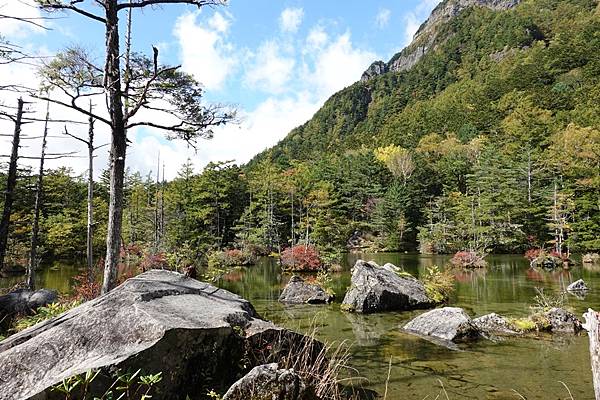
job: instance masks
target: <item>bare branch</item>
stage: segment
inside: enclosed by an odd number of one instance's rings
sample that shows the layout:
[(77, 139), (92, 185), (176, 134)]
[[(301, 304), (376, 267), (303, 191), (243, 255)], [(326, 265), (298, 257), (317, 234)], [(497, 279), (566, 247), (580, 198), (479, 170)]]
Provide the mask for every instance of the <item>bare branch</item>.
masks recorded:
[(199, 8), (205, 6), (213, 6), (226, 5), (228, 1), (224, 0), (142, 0), (138, 1), (132, 1), (125, 3), (119, 4), (117, 8), (118, 10), (134, 8), (141, 8), (154, 5), (175, 4), (185, 4), (197, 6)]
[(105, 118), (102, 117), (90, 112), (87, 110), (82, 108), (75, 103), (75, 98), (72, 99), (71, 104), (68, 104), (59, 100), (53, 99), (48, 97), (32, 94), (32, 97), (42, 100), (49, 101), (53, 102), (53, 103), (61, 105), (65, 107), (74, 109), (88, 116), (90, 116), (100, 121), (101, 121), (110, 126), (111, 122)]
[(74, 4), (82, 2), (78, 0), (73, 0), (68, 3), (61, 3), (51, 0), (37, 0), (41, 8), (49, 12), (56, 10), (68, 10), (73, 11), (84, 16), (105, 24), (106, 22), (105, 18), (99, 16), (87, 11), (77, 7)]

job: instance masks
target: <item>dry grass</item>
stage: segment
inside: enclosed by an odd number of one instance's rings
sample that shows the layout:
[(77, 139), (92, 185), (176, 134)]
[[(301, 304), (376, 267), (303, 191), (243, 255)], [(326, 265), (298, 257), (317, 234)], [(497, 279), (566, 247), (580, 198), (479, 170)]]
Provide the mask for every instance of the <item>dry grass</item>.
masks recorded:
[(346, 341), (339, 342), (323, 343), (316, 339), (318, 331), (316, 328), (312, 328), (310, 333), (304, 336), (292, 334), (288, 331), (280, 331), (274, 341), (270, 341), (269, 350), (259, 353), (263, 356), (253, 360), (251, 364), (256, 365), (276, 362), (279, 369), (293, 369), (309, 387), (313, 388), (314, 393), (319, 399), (338, 400), (347, 400), (360, 398), (353, 391), (358, 393), (361, 389), (359, 383), (365, 381), (365, 377), (360, 377), (357, 370), (349, 366), (351, 345)]

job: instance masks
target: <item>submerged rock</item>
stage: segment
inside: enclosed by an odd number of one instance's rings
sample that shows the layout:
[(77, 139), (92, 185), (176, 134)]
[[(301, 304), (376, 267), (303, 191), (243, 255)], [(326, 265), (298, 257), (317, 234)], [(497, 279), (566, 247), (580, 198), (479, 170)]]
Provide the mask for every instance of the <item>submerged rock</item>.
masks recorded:
[(352, 270), (351, 285), (344, 298), (342, 306), (345, 310), (366, 313), (371, 313), (383, 311), (398, 311), (428, 308), (434, 306), (434, 301), (428, 297), (423, 283), (408, 274), (399, 275), (388, 268), (382, 268), (375, 263), (358, 260)]
[[(302, 343), (306, 337), (277, 327), (271, 323), (260, 319), (250, 303), (237, 295), (173, 272), (152, 270), (130, 279), (107, 294), (79, 306), (57, 317), (36, 325), (12, 336), (0, 343), (0, 400), (28, 399), (45, 392), (64, 379), (93, 369), (106, 368), (133, 371), (140, 369), (145, 373), (164, 372), (162, 381), (155, 387), (154, 398), (166, 400), (185, 398), (187, 393), (206, 393), (209, 389), (226, 390), (243, 372), (243, 364), (258, 365), (276, 358), (273, 347), (285, 351), (286, 343)], [(272, 345), (276, 339), (279, 345)]]
[(33, 313), (38, 308), (47, 305), (56, 301), (58, 297), (55, 291), (44, 289), (33, 291), (25, 289), (18, 289), (0, 297), (0, 323), (5, 322), (10, 322), (15, 315), (28, 315)]
[(254, 368), (246, 375), (231, 386), (224, 396), (222, 400), (270, 400), (274, 399), (281, 400), (311, 400), (316, 398), (300, 376), (292, 369), (279, 369), (277, 363), (270, 363), (272, 364), (261, 365)]
[(519, 332), (516, 331), (513, 326), (506, 318), (495, 313), (490, 313), (477, 318), (473, 319), (473, 324), (483, 333), (490, 335), (519, 335)]
[(306, 303), (310, 304), (327, 303), (333, 301), (334, 296), (330, 294), (323, 288), (320, 285), (306, 282), (301, 277), (294, 275), (290, 280), (282, 292), (278, 300), (283, 303), (298, 304), (302, 304)]
[(567, 291), (574, 292), (584, 292), (589, 290), (583, 279), (576, 280), (578, 281), (573, 282), (567, 287)]
[(404, 331), (426, 337), (430, 337), (456, 343), (480, 339), (480, 331), (468, 315), (462, 308), (452, 307), (445, 307), (428, 311), (420, 315), (409, 322), (404, 326)]
[(562, 308), (555, 307), (547, 311), (543, 315), (548, 321), (550, 328), (552, 332), (561, 333), (571, 333), (575, 334), (581, 331), (583, 328), (581, 321), (572, 313)]

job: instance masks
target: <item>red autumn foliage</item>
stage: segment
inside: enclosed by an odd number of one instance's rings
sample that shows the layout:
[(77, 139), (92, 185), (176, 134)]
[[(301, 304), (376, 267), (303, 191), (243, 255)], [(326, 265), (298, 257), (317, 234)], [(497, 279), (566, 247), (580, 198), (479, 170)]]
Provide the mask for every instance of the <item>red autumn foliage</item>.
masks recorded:
[(531, 261), (537, 258), (543, 253), (543, 249), (539, 248), (533, 248), (526, 251), (524, 257)]
[(451, 260), (451, 263), (456, 266), (464, 267), (469, 268), (481, 268), (486, 266), (486, 262), (483, 257), (472, 251), (460, 251), (455, 254)]
[(314, 246), (297, 245), (286, 249), (281, 253), (281, 265), (286, 269), (297, 271), (314, 271), (321, 268), (322, 264), (318, 251)]
[(104, 263), (104, 259), (100, 258), (97, 262), (92, 271), (86, 270), (82, 273), (74, 277), (73, 293), (72, 295), (73, 299), (81, 301), (89, 301), (99, 296), (101, 292), (101, 281), (102, 271)]
[(169, 266), (166, 258), (166, 254), (163, 252), (158, 253), (148, 253), (144, 254), (144, 257), (141, 261), (139, 266), (142, 271), (147, 271), (151, 269), (165, 269)]

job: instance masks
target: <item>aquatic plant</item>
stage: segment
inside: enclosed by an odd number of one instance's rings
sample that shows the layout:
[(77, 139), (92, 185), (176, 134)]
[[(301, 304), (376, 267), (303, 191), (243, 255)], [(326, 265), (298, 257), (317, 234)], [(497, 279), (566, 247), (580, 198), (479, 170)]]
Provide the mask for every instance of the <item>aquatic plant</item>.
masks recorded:
[(426, 273), (422, 279), (424, 285), (428, 296), (437, 303), (442, 303), (447, 302), (454, 291), (455, 276), (448, 271), (442, 271), (437, 265), (427, 268)]
[(315, 284), (321, 287), (328, 294), (335, 297), (335, 291), (333, 288), (332, 283), (333, 281), (330, 275), (327, 271), (319, 271), (315, 277), (307, 277), (306, 282)]
[(254, 347), (248, 351), (254, 359), (248, 364), (259, 365), (276, 362), (279, 369), (292, 369), (298, 374), (306, 385), (311, 388), (316, 399), (341, 400), (349, 400), (357, 398), (360, 387), (353, 386), (364, 380), (355, 369), (349, 366), (350, 355), (350, 346), (347, 341), (324, 343), (316, 339), (319, 329), (313, 326), (303, 338), (290, 337), (285, 333), (279, 333), (275, 339), (266, 341), (266, 347), (263, 352)]
[(563, 308), (565, 303), (565, 299), (566, 293), (562, 292), (555, 296), (544, 293), (543, 289), (535, 287), (536, 295), (533, 300), (534, 304), (529, 307), (535, 312), (542, 312), (547, 311), (553, 308)]

